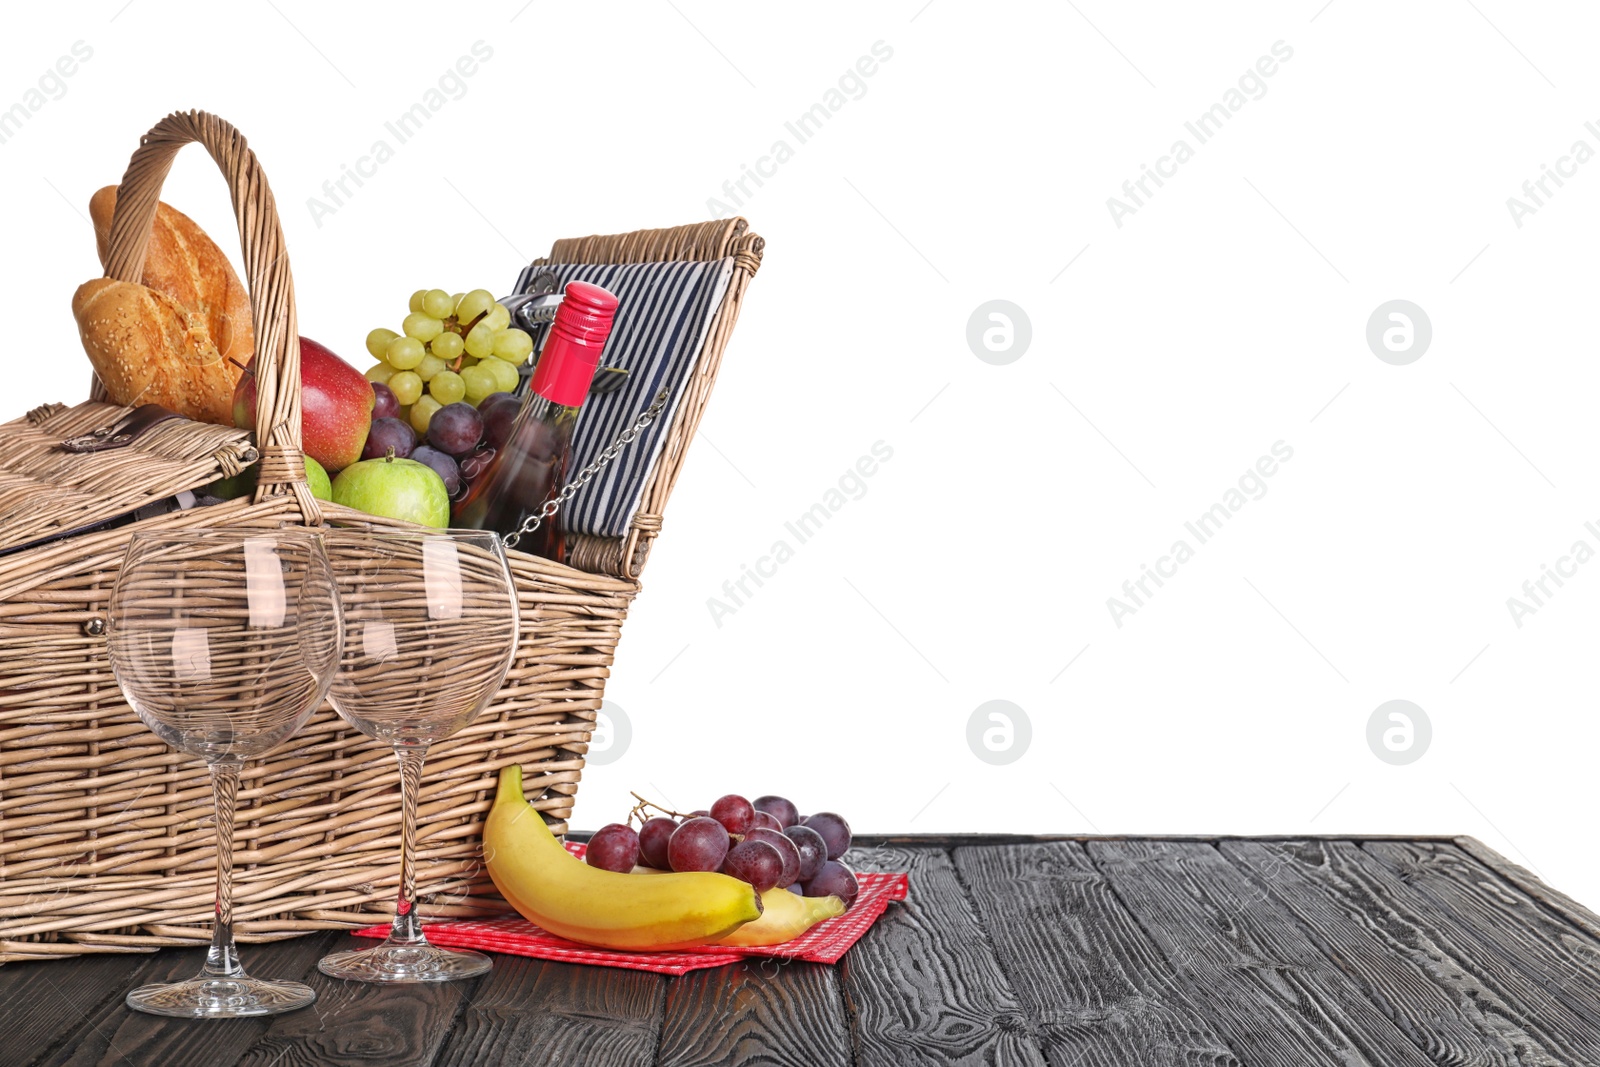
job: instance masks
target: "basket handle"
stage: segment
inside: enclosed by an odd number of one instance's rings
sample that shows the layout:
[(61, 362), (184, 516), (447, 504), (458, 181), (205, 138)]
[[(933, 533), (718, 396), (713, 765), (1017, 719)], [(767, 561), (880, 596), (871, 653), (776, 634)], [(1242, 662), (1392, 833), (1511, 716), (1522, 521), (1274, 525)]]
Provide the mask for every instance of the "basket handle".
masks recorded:
[(163, 184), (178, 151), (191, 142), (203, 144), (227, 180), (237, 221), (252, 309), (255, 349), (252, 368), (257, 380), (256, 437), (262, 457), (254, 501), (291, 492), (308, 525), (321, 525), (321, 511), (308, 486), (301, 450), (300, 349), (290, 266), (275, 201), (263, 171), (243, 135), (229, 123), (204, 111), (170, 113), (143, 137), (120, 183), (110, 235), (106, 277), (139, 284)]

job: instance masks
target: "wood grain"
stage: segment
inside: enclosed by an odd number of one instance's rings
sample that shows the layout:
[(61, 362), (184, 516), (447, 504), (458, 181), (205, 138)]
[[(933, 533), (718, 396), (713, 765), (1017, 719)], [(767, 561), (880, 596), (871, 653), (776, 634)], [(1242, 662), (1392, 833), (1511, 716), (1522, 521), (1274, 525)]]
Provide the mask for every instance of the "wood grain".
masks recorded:
[(647, 1067), (654, 1062), (668, 979), (662, 976), (638, 971), (577, 965), (496, 954), (495, 967), (460, 1016), (436, 1062), (437, 1067), (472, 1067), (483, 1064), (525, 1067), (594, 1063), (630, 1067)]
[(1373, 922), (1389, 922), (1396, 915), (1428, 932), (1428, 939), (1417, 946), (1428, 955), (1434, 972), (1453, 977), (1458, 970), (1488, 991), (1501, 1003), (1513, 1005), (1530, 1022), (1525, 1028), (1548, 1047), (1559, 1051), (1555, 1059), (1565, 1067), (1600, 1063), (1600, 1030), (1580, 1013), (1575, 1013), (1549, 988), (1554, 973), (1543, 979), (1531, 978), (1494, 946), (1495, 932), (1476, 927), (1466, 917), (1442, 908), (1437, 900), (1419, 890), (1373, 854), (1350, 842), (1323, 842), (1334, 876), (1353, 883), (1373, 900)]
[(1366, 992), (1378, 1009), (1440, 1065), (1472, 1063), (1488, 1067), (1503, 1067), (1572, 1062), (1578, 1051), (1556, 1034), (1548, 1033), (1542, 1019), (1484, 985), (1440, 946), (1431, 918), (1412, 913), (1357, 872), (1351, 870), (1321, 842), (1283, 843), (1227, 840), (1220, 845), (1225, 856), (1252, 875), (1304, 924), (1308, 936)]
[[(272, 1017), (260, 1038), (237, 1059), (209, 1061), (215, 1067), (236, 1062), (241, 1067), (353, 1067), (379, 1063), (388, 1067), (426, 1067), (431, 1064), (453, 1023), (459, 1008), (482, 979), (401, 985), (353, 982), (329, 978), (314, 969), (315, 959), (302, 978), (317, 991), (318, 1001), (307, 1009)], [(371, 939), (337, 934), (324, 953), (371, 947), (377, 943)]]
[(1498, 874), (1562, 918), (1600, 941), (1600, 916), (1568, 895), (1546, 884), (1537, 876), (1512, 862), (1473, 837), (1457, 837), (1453, 843), (1474, 860)]
[(1173, 975), (1169, 963), (1127, 911), (1079, 843), (1057, 842), (1040, 844), (966, 847), (955, 850), (954, 861), (1005, 973), (1035, 1027), (1035, 1033), (1049, 1063), (1057, 1067), (1240, 1067), (1240, 1061)]
[[(270, 1022), (260, 1018), (200, 1022), (147, 1015), (127, 1009), (120, 994), (101, 1005), (42, 1063), (57, 1067), (126, 1067), (130, 1064), (159, 1064), (163, 1067), (214, 1067), (231, 1064), (264, 1033)], [(325, 934), (261, 948), (246, 947), (241, 955), (250, 974), (261, 978), (300, 979), (324, 952), (332, 938)], [(188, 949), (151, 956), (131, 977), (127, 989), (147, 983), (189, 979), (198, 973), (205, 960), (205, 950)]]
[(1434, 902), (1497, 957), (1547, 989), (1590, 1027), (1600, 1029), (1600, 943), (1567, 923), (1563, 923), (1520, 890), (1473, 860), (1452, 844), (1373, 842), (1363, 848)]
[(848, 1029), (836, 973), (832, 967), (807, 963), (756, 960), (693, 972), (673, 980), (668, 988), (657, 1062), (667, 1067), (728, 1067), (755, 1063), (765, 1067), (849, 1067), (852, 1060)]
[(44, 1058), (91, 1016), (110, 1004), (118, 1002), (135, 983), (135, 974), (151, 960), (147, 955), (117, 955), (82, 956), (67, 967), (60, 961), (23, 962), (0, 967), (0, 1005), (4, 1005), (0, 1060), (16, 1065), (30, 1065)]
[(1001, 969), (947, 851), (883, 846), (851, 851), (846, 860), (859, 871), (909, 871), (911, 889), (907, 901), (890, 909), (841, 962), (840, 974), (853, 1025), (857, 1063), (863, 1067), (912, 1067), (918, 1065), (995, 1064), (1040, 1067), (1046, 1062), (1032, 1035), (1030, 1021)]
[(745, 1065), (820, 1067), (979, 1064), (1067, 1067), (1582, 1067), (1600, 1066), (1600, 940), (1596, 916), (1474, 842), (1469, 849), (1450, 840), (1112, 839), (1031, 841), (914, 838), (883, 840), (850, 856), (863, 869), (910, 869), (911, 898), (893, 907), (837, 967), (755, 961), (675, 978), (503, 956), (485, 979), (438, 986), (383, 987), (327, 980), (314, 969), (327, 951), (372, 943), (333, 932), (244, 950), (252, 974), (307, 980), (320, 991), (316, 1007), (270, 1019), (200, 1023), (139, 1015), (124, 1008), (121, 995), (138, 983), (191, 976), (201, 964), (198, 949), (132, 957), (92, 957), (0, 967), (0, 1067), (284, 1067), (382, 1065)]
[(1090, 843), (1088, 851), (1126, 905), (1136, 915), (1245, 1062), (1260, 1067), (1340, 1067), (1352, 1063), (1382, 1064), (1386, 1067), (1430, 1067), (1432, 1061), (1371, 1004), (1367, 996), (1314, 945), (1297, 919), (1263, 892), (1215, 848), (1207, 844), (1127, 841)]

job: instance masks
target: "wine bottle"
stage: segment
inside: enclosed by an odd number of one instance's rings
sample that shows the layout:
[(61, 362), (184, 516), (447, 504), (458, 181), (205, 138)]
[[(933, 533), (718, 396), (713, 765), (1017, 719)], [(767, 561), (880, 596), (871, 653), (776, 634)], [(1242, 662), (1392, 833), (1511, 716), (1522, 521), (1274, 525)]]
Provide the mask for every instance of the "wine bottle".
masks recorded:
[[(454, 509), (452, 521), (457, 528), (492, 530), (503, 535), (514, 534), (559, 491), (565, 479), (579, 408), (588, 392), (614, 320), (618, 299), (605, 289), (580, 281), (569, 282), (530, 382), (529, 390), (503, 446)], [(559, 512), (543, 520), (538, 530), (521, 538), (516, 548), (562, 562), (565, 553), (564, 530)]]

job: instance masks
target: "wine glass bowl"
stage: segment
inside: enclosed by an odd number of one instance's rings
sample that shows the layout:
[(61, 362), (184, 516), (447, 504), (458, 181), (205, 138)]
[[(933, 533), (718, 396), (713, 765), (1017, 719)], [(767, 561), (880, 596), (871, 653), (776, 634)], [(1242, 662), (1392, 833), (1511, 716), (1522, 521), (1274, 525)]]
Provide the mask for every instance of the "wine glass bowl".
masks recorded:
[(221, 1018), (273, 1014), (310, 1004), (316, 995), (307, 985), (251, 979), (239, 962), (232, 931), (231, 870), (234, 801), (243, 762), (266, 754), (294, 733), (322, 701), (339, 662), (342, 631), (332, 575), (317, 536), (307, 530), (146, 531), (134, 536), (126, 552), (108, 610), (107, 652), (118, 683), (137, 716), (167, 744), (207, 762), (213, 785), (217, 847), (216, 926), (205, 966), (194, 980), (140, 987), (127, 994), (128, 1006), (149, 1013), (182, 1017)]
[(466, 727), (493, 699), (514, 660), (518, 638), (517, 596), (498, 536), (482, 531), (404, 531), (328, 530), (324, 541), (341, 603), (345, 635), (342, 656), (328, 696), (339, 714), (355, 728), (392, 746), (399, 762), (401, 790), (401, 876), (394, 923), (386, 942), (369, 949), (336, 953), (318, 963), (322, 973), (345, 979), (378, 982), (445, 981), (477, 975), (491, 969), (486, 955), (440, 949), (427, 943), (416, 910), (414, 844), (421, 771), (428, 746)]
[(132, 709), (167, 744), (203, 759), (242, 761), (262, 756), (294, 733), (319, 703), (337, 664), (339, 635), (332, 579), (324, 555), (301, 534), (250, 534), (206, 530), (202, 533), (138, 534), (131, 545), (114, 597), (107, 647), (117, 676)]
[(424, 746), (450, 736), (471, 722), (494, 697), (515, 653), (517, 631), (514, 593), (497, 540), (493, 534), (448, 532), (444, 534), (377, 533), (331, 533), (327, 546), (343, 605), (346, 644), (329, 696), (338, 712), (357, 729), (392, 746)]

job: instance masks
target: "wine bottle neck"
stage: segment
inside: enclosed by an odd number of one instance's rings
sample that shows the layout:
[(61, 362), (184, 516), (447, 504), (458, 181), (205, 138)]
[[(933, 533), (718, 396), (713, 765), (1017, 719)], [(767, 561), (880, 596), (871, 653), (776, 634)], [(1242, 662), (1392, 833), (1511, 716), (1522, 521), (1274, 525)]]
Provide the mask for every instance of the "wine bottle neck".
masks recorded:
[(556, 423), (576, 416), (579, 406), (561, 404), (537, 392), (530, 391), (518, 417), (522, 420), (530, 419), (547, 423)]
[(583, 343), (559, 332), (552, 332), (540, 357), (530, 384), (531, 393), (556, 405), (573, 408), (579, 407), (587, 394), (598, 365), (603, 346)]

